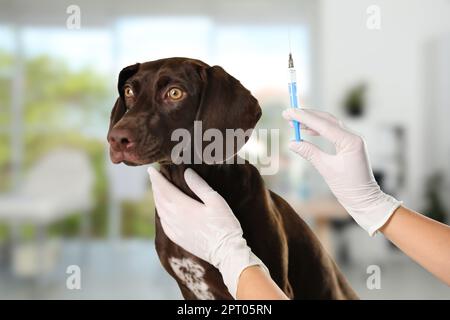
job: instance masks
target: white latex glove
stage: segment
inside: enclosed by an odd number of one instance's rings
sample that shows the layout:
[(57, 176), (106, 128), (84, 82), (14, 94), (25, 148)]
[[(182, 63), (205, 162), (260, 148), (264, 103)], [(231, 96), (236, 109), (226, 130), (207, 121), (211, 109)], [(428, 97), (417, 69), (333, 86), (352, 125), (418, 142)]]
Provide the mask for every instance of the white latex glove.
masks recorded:
[(390, 196), (382, 192), (373, 175), (364, 139), (358, 135), (345, 128), (342, 123), (329, 113), (304, 109), (288, 109), (283, 112), (283, 117), (288, 120), (298, 120), (301, 124), (302, 132), (311, 135), (320, 135), (332, 142), (336, 149), (336, 154), (332, 155), (324, 152), (315, 145), (306, 141), (292, 141), (288, 147), (310, 162), (320, 173), (337, 199), (358, 224), (372, 236), (379, 228), (383, 226), (394, 212), (402, 203)]
[(239, 222), (224, 199), (215, 191), (192, 169), (187, 169), (184, 174), (185, 180), (190, 189), (201, 199), (203, 203), (197, 201), (188, 196), (172, 184), (153, 167), (149, 167), (148, 172), (151, 180), (155, 203), (162, 226), (167, 237), (187, 251), (210, 263), (218, 268), (231, 295), (236, 299), (237, 285), (241, 272), (249, 266), (260, 265), (269, 275), (269, 272), (261, 260), (254, 255), (243, 237), (243, 232)]

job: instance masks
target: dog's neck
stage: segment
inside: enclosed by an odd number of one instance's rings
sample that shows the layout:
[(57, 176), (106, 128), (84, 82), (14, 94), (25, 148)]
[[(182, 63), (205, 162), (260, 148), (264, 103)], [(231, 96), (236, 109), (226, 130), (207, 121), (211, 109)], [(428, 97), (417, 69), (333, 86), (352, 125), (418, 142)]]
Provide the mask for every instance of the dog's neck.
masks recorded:
[(237, 160), (233, 164), (215, 164), (211, 165), (207, 164), (169, 164), (165, 163), (160, 165), (160, 171), (165, 177), (186, 194), (198, 200), (198, 198), (190, 189), (187, 185), (184, 178), (184, 173), (187, 168), (191, 168), (203, 178), (212, 188), (220, 193), (230, 194), (234, 191), (227, 188), (233, 188), (237, 187), (239, 179), (242, 178), (239, 173), (239, 166), (245, 166), (245, 164), (237, 164)]
[(197, 172), (202, 178), (209, 182), (209, 178), (213, 173), (217, 173), (223, 165), (213, 165), (201, 164), (191, 165), (181, 164), (177, 165), (173, 164), (161, 164), (160, 169), (161, 173), (170, 181), (181, 190), (190, 196), (198, 199), (195, 195), (189, 188), (186, 183), (184, 177), (184, 173), (187, 168), (190, 168)]

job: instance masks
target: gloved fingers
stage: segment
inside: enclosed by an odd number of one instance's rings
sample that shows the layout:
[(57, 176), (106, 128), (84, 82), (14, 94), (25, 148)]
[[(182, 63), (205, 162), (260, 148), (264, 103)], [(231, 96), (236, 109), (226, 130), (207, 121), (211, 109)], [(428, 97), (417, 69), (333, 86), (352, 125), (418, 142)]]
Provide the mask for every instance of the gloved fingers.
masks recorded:
[(310, 136), (317, 136), (321, 135), (316, 131), (311, 129), (302, 129), (302, 134), (304, 134)]
[(158, 170), (151, 166), (147, 169), (152, 186), (153, 191), (154, 190), (158, 189), (160, 198), (165, 200), (167, 201), (171, 201), (173, 193), (179, 192), (179, 190), (166, 179)]
[[(319, 134), (318, 132), (312, 129), (305, 125), (305, 124), (302, 123), (300, 124), (301, 132), (304, 134), (311, 136), (318, 136)], [(291, 123), (290, 121), (289, 123)]]
[[(337, 146), (343, 143), (343, 144), (348, 143), (353, 144), (357, 144), (360, 142), (361, 138), (359, 133), (352, 130), (346, 127), (344, 123), (333, 115), (327, 112), (316, 110), (310, 109), (306, 109), (307, 111), (315, 114), (329, 121), (334, 123), (339, 127), (341, 128), (343, 133), (346, 133), (342, 135), (343, 138)], [(305, 129), (305, 133), (307, 133)], [(305, 127), (307, 127), (306, 124)]]
[(195, 171), (190, 168), (187, 168), (184, 173), (185, 180), (190, 189), (202, 200), (205, 205), (212, 204), (217, 204), (217, 201), (221, 199), (221, 196), (214, 190), (209, 186), (207, 182), (200, 177)]
[[(310, 128), (305, 124), (304, 123), (300, 123), (300, 126), (301, 132), (306, 134), (307, 135), (313, 136), (317, 136), (320, 134), (314, 130)], [(289, 126), (292, 128), (294, 128), (293, 121), (289, 121)]]
[(148, 171), (154, 193), (154, 195), (156, 191), (158, 202), (162, 205), (170, 203), (173, 203), (181, 208), (190, 208), (193, 210), (201, 204), (184, 193), (175, 186), (162, 175), (159, 171), (152, 167), (148, 167)]
[(159, 191), (157, 187), (153, 186), (153, 196), (156, 210), (158, 211), (158, 214), (161, 220), (168, 221), (172, 221), (170, 220), (176, 221), (176, 215), (177, 211), (174, 207), (174, 205), (177, 205), (171, 202)]
[(307, 110), (303, 109), (297, 109), (291, 108), (283, 111), (283, 117), (287, 120), (296, 120), (300, 122), (305, 124), (308, 128), (314, 130), (322, 136), (335, 144), (341, 139), (345, 132), (337, 123), (328, 119), (324, 118), (316, 113), (316, 111)]
[(303, 108), (304, 110), (308, 110), (307, 111), (317, 115), (318, 116), (331, 122), (340, 125), (341, 123), (339, 119), (338, 119), (333, 115), (327, 112), (313, 109), (307, 109)]
[(175, 243), (179, 245), (180, 245), (177, 232), (174, 231), (174, 227), (170, 225), (167, 221), (160, 216), (160, 220), (162, 228), (163, 228), (164, 232), (169, 239)]
[(171, 221), (167, 221), (161, 218), (161, 225), (167, 237), (173, 242), (185, 250), (205, 260), (209, 261), (208, 256), (208, 249), (210, 245), (211, 241), (209, 239), (212, 237), (201, 230), (201, 229), (192, 233), (192, 228), (186, 223), (182, 223)]
[(313, 108), (307, 107), (303, 107), (300, 109), (305, 110), (314, 113), (319, 116), (325, 119), (338, 124), (340, 123), (340, 120), (338, 119), (332, 114), (328, 112), (319, 110)]
[(329, 155), (321, 150), (320, 148), (313, 144), (309, 142), (303, 140), (299, 142), (295, 141), (291, 141), (289, 144), (289, 148), (311, 163), (315, 167), (320, 171), (322, 162), (325, 157)]

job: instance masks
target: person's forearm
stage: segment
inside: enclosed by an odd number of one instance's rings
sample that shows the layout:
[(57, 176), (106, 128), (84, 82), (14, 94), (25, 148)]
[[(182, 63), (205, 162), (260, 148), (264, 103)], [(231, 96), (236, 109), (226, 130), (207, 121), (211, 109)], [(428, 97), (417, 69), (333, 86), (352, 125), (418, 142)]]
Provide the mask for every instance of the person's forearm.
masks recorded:
[(239, 278), (238, 286), (237, 291), (237, 299), (242, 300), (284, 300), (289, 299), (283, 292), (269, 276), (260, 267), (256, 265), (257, 266), (251, 266), (243, 270)]
[(450, 227), (415, 212), (404, 207), (399, 207), (384, 226), (379, 230), (402, 251), (437, 277), (450, 285)]

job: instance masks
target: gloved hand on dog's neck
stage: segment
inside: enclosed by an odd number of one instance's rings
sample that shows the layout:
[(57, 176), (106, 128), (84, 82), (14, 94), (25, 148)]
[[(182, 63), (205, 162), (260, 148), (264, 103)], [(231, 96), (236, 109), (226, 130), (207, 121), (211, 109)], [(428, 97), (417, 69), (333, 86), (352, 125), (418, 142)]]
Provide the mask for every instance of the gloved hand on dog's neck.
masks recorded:
[(251, 266), (258, 265), (269, 274), (268, 270), (262, 261), (254, 255), (244, 239), (241, 225), (224, 199), (215, 191), (192, 169), (186, 169), (184, 174), (185, 180), (190, 189), (196, 194), (203, 203), (197, 201), (186, 195), (165, 178), (160, 172), (153, 167), (149, 167), (148, 172), (151, 179), (156, 208), (164, 231), (169, 238), (187, 251), (210, 263), (218, 268), (231, 295), (236, 298), (237, 288), (239, 277), (243, 270)]

